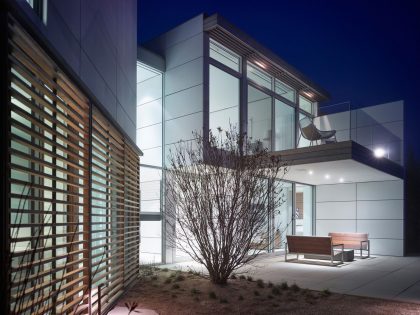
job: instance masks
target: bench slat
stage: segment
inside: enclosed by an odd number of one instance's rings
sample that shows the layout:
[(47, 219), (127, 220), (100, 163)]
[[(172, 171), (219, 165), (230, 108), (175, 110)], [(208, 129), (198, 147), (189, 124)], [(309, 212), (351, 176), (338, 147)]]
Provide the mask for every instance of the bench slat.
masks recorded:
[(362, 249), (366, 250), (367, 248), (367, 242), (363, 242), (368, 240), (368, 233), (364, 233), (336, 232), (332, 232), (328, 234), (330, 235), (332, 239), (333, 244), (344, 244), (344, 248), (349, 249)]
[(307, 236), (303, 236), (287, 235), (287, 241), (288, 245), (289, 253), (316, 254), (325, 255), (331, 255), (332, 237)]

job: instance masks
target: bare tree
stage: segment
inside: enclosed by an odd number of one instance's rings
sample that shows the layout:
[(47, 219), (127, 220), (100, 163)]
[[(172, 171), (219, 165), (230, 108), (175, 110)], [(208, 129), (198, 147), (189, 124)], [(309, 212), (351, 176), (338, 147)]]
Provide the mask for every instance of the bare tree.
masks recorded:
[(282, 179), (287, 171), (287, 166), (279, 158), (262, 148), (261, 142), (254, 142), (231, 127), (229, 131), (220, 131), (215, 135), (210, 132), (208, 139), (197, 133), (193, 133), (195, 140), (189, 142), (181, 141), (168, 153), (168, 166), (166, 172), (166, 223), (172, 232), (166, 232), (170, 244), (188, 255), (195, 261), (204, 265), (212, 282), (218, 284), (225, 284), (233, 271), (254, 259), (261, 250), (266, 250), (273, 242), (268, 233), (268, 219), (272, 218), (284, 200)]

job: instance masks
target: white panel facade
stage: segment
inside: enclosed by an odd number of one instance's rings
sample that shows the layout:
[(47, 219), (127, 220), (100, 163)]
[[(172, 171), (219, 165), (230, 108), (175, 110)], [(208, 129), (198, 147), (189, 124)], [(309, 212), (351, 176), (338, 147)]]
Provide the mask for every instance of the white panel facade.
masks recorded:
[(336, 185), (321, 185), (317, 186), (317, 202), (321, 202), (328, 201), (328, 202), (335, 201), (356, 201), (356, 184), (338, 184)]
[(399, 256), (403, 255), (403, 241), (404, 237), (403, 226), (404, 226), (403, 215), (404, 204), (403, 199), (403, 180), (392, 181), (372, 182), (347, 184), (325, 185), (320, 185), (316, 187), (316, 235), (328, 235), (329, 232), (367, 232), (371, 241), (371, 253), (379, 255), (392, 255)]
[(137, 0), (115, 1), (111, 0), (93, 1), (71, 0), (73, 1), (48, 1), (46, 23), (42, 22), (26, 1), (16, 1), (22, 8), (37, 29), (50, 43), (60, 56), (87, 87), (103, 108), (120, 126), (131, 139), (135, 142), (136, 78), (137, 34)]

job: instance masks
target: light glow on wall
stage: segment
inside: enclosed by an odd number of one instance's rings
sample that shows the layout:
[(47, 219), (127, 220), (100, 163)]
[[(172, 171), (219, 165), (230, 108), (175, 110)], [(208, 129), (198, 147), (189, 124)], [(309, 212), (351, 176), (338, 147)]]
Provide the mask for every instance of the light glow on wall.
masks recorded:
[(374, 151), (374, 156), (377, 158), (383, 158), (385, 156), (386, 152), (383, 148), (376, 148)]

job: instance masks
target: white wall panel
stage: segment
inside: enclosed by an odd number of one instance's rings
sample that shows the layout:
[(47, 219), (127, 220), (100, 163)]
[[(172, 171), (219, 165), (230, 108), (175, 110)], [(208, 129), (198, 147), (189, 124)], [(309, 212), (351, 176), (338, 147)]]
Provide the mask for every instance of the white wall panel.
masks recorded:
[(356, 232), (356, 220), (317, 220), (316, 223), (316, 235), (323, 236), (327, 236), (329, 232)]
[(199, 86), (192, 87), (167, 96), (166, 95), (165, 102), (165, 119), (170, 120), (196, 112), (203, 111), (203, 85), (197, 85)]
[(316, 186), (316, 190), (317, 202), (330, 201), (356, 201), (356, 184), (338, 184), (336, 185), (322, 185)]
[(403, 240), (381, 239), (372, 239), (370, 240), (371, 248), (371, 254), (376, 255), (402, 256), (403, 254)]
[(356, 208), (355, 201), (350, 201), (348, 202), (323, 202), (317, 203), (317, 210), (316, 208), (317, 219), (356, 219)]
[(403, 200), (381, 200), (377, 201), (357, 201), (357, 215), (358, 219), (403, 219), (403, 210), (404, 204)]
[(166, 52), (166, 71), (185, 63), (203, 56), (203, 33), (198, 34), (181, 42), (180, 42), (175, 45), (168, 48)]
[(378, 238), (399, 239), (403, 239), (403, 220), (357, 220), (357, 232), (365, 232), (369, 233), (369, 238)]
[(203, 58), (199, 58), (194, 60), (170, 70), (165, 73), (165, 95), (167, 95), (195, 86), (199, 85), (203, 83)]
[(402, 181), (388, 181), (384, 182), (377, 182), (357, 183), (357, 200), (375, 200), (398, 199), (403, 199), (403, 186)]

